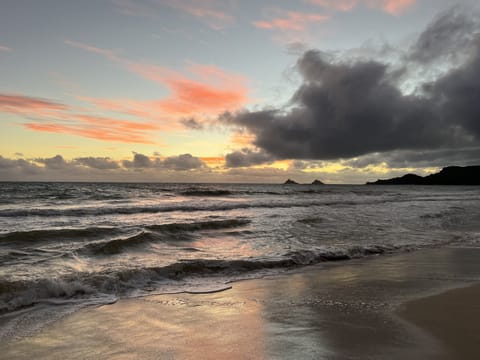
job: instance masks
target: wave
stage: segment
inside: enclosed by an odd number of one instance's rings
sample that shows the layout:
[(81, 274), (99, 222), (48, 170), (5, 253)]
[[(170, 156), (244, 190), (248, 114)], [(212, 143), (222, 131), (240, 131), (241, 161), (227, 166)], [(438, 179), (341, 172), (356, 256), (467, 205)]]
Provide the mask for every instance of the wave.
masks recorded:
[(186, 223), (176, 223), (156, 225), (147, 226), (148, 229), (157, 231), (170, 232), (192, 231), (209, 230), (214, 230), (227, 229), (239, 227), (247, 225), (251, 222), (247, 219), (228, 219), (226, 220), (204, 221), (200, 222)]
[(250, 259), (222, 260), (206, 259), (182, 260), (163, 267), (134, 268), (119, 270), (111, 270), (93, 273), (89, 272), (78, 272), (59, 277), (16, 281), (0, 280), (0, 315), (52, 299), (89, 300), (93, 297), (122, 297), (137, 294), (147, 293), (153, 289), (161, 290), (166, 280), (174, 281), (178, 287), (178, 291), (188, 291), (188, 288), (182, 288), (185, 279), (198, 277), (219, 278), (226, 283), (245, 276), (245, 274), (263, 270), (282, 270), (329, 261), (339, 261), (381, 254), (412, 250), (415, 247), (408, 245), (398, 246), (370, 245), (368, 246), (356, 246), (345, 249), (337, 248), (328, 248), (315, 251), (311, 250), (293, 251), (277, 258), (267, 259)]
[(96, 237), (103, 237), (107, 235), (113, 235), (118, 233), (119, 229), (108, 227), (91, 227), (89, 228), (74, 228), (52, 229), (41, 230), (17, 231), (4, 234), (0, 234), (0, 245), (11, 244), (17, 245), (22, 244), (36, 243), (49, 241), (68, 240), (66, 239), (75, 240), (88, 238), (90, 239)]
[(57, 209), (46, 208), (26, 209), (19, 210), (17, 209), (0, 210), (0, 217), (23, 217), (32, 216), (47, 217), (62, 216), (66, 217), (85, 216), (120, 215), (143, 214), (149, 214), (171, 212), (189, 212), (212, 211), (226, 211), (239, 209), (258, 208), (282, 208), (305, 207), (317, 206), (322, 205), (326, 206), (335, 205), (365, 205), (362, 203), (358, 203), (350, 201), (340, 201), (336, 202), (326, 201), (306, 201), (294, 202), (290, 201), (278, 202), (273, 202), (260, 202), (256, 203), (248, 202), (219, 203), (211, 204), (201, 204), (195, 205), (191, 204), (185, 205), (184, 204), (169, 206), (152, 206), (108, 207)]
[(227, 229), (234, 228), (246, 225), (251, 222), (246, 219), (231, 219), (225, 220), (185, 223), (176, 223), (147, 226), (150, 231), (143, 231), (130, 237), (122, 239), (115, 239), (104, 242), (92, 243), (85, 246), (77, 252), (84, 253), (88, 253), (96, 255), (111, 255), (118, 254), (126, 250), (146, 244), (160, 241), (171, 242), (188, 241), (192, 240), (192, 232), (199, 231)]
[(191, 190), (187, 190), (179, 192), (180, 195), (187, 196), (202, 196), (209, 197), (222, 196), (226, 196), (233, 195), (232, 191), (226, 190), (217, 190), (199, 189), (197, 190), (193, 189)]

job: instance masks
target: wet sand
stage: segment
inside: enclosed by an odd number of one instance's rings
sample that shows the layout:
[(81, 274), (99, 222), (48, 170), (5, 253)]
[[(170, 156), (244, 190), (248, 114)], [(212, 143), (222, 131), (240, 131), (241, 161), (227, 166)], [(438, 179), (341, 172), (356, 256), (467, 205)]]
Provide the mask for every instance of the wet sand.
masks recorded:
[(480, 294), (480, 249), (444, 248), (391, 256), (327, 264), (306, 268), (280, 276), (234, 283), (231, 290), (210, 294), (190, 294), (158, 295), (139, 299), (123, 300), (111, 305), (85, 309), (52, 324), (33, 336), (0, 344), (1, 359), (315, 359), (480, 359), (478, 322), (480, 311), (476, 301)]
[(452, 359), (469, 359), (476, 360), (480, 358), (480, 285), (469, 286), (469, 287), (447, 291), (441, 294), (412, 301), (405, 304), (399, 309), (398, 313), (403, 317), (419, 327), (430, 333), (443, 343)]

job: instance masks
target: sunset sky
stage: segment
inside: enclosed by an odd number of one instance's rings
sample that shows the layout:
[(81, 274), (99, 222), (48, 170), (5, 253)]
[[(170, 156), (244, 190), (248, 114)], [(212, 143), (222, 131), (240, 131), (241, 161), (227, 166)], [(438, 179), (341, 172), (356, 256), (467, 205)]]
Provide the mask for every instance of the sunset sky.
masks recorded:
[(0, 180), (243, 182), (281, 183), (288, 178), (307, 183), (317, 178), (328, 183), (357, 183), (413, 172), (424, 174), (444, 166), (480, 164), (480, 19), (476, 0), (459, 2), (443, 0), (291, 0), (277, 1), (229, 0), (1, 0), (0, 17)]

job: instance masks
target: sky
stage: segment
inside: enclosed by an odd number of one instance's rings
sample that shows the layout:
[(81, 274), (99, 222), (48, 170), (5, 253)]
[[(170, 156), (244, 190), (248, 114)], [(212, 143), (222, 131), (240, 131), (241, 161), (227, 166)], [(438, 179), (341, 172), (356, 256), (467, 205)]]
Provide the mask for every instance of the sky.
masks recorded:
[(360, 183), (414, 172), (423, 176), (447, 165), (480, 165), (480, 11), (476, 1), (420, 0), (126, 0), (1, 0), (0, 23), (0, 181), (112, 181), (278, 183), (290, 178), (307, 183), (319, 178), (326, 183)]

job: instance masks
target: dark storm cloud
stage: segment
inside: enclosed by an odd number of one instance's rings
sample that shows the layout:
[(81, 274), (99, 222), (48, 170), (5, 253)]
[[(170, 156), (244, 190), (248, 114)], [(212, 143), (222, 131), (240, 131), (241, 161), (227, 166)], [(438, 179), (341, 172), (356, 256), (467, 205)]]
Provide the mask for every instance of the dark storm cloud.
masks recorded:
[(420, 151), (404, 150), (394, 151), (387, 153), (379, 153), (369, 154), (353, 159), (343, 161), (342, 164), (349, 167), (360, 168), (384, 164), (391, 168), (400, 168), (415, 167), (419, 168), (426, 167), (444, 167), (453, 164), (462, 166), (477, 165), (480, 158), (480, 147), (460, 149), (447, 149)]
[(246, 111), (234, 114), (228, 113), (221, 116), (220, 121), (246, 129), (256, 136), (252, 144), (268, 155), (264, 159), (317, 159), (321, 160), (348, 159), (372, 153), (390, 153), (396, 151), (456, 149), (477, 146), (480, 142), (480, 39), (476, 14), (469, 14), (456, 7), (437, 18), (419, 38), (403, 66), (408, 67), (446, 54), (450, 51), (462, 52), (464, 56), (463, 63), (457, 64), (434, 81), (420, 86), (422, 93), (406, 94), (399, 89), (397, 74), (398, 68), (375, 60), (334, 62), (329, 56), (318, 51), (308, 51), (298, 60), (297, 69), (304, 80), (292, 98), (288, 108), (258, 111)]
[(74, 163), (88, 167), (96, 169), (105, 170), (114, 169), (118, 169), (119, 167), (118, 163), (114, 161), (107, 157), (81, 157), (83, 158), (78, 158), (74, 159)]
[(266, 153), (263, 151), (254, 151), (250, 149), (246, 148), (240, 151), (236, 151), (225, 156), (226, 167), (230, 168), (241, 167), (249, 167), (249, 166), (261, 164), (273, 162), (275, 159), (271, 155)]

